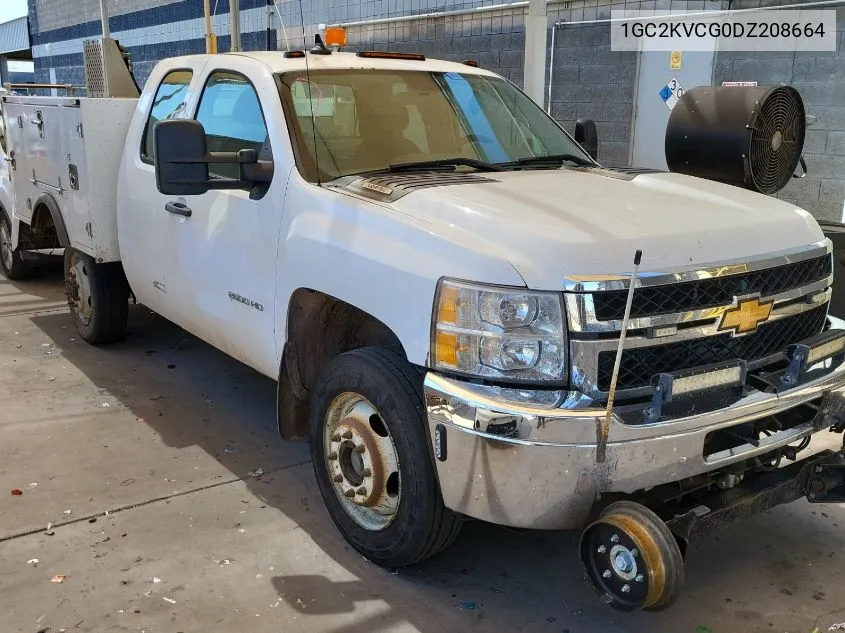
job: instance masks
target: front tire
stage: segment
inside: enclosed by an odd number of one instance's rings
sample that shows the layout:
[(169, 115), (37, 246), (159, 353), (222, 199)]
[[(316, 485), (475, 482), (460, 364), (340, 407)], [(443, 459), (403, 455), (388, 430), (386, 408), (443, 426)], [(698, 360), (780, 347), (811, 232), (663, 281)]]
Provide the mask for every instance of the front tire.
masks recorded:
[(310, 410), (311, 455), (317, 481), (328, 511), (339, 530), (354, 548), (370, 561), (385, 567), (396, 568), (417, 563), (442, 551), (456, 538), (462, 521), (443, 505), (429, 446), (426, 417), (420, 375), (402, 356), (388, 349), (371, 347), (358, 349), (339, 355), (330, 362), (314, 388)]
[(120, 263), (110, 263), (98, 264), (87, 254), (67, 248), (64, 256), (66, 293), (74, 324), (80, 336), (90, 344), (101, 344), (119, 341), (125, 338), (128, 315), (129, 288)]
[(5, 276), (10, 280), (15, 281), (25, 279), (28, 277), (31, 271), (23, 260), (23, 255), (22, 251), (13, 249), (12, 244), (12, 230), (10, 221), (6, 214), (0, 210), (0, 265)]

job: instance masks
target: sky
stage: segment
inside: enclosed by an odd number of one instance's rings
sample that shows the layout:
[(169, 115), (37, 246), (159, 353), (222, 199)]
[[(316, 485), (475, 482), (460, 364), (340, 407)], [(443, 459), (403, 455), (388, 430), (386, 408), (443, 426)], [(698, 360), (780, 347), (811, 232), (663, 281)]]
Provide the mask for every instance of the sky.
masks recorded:
[[(23, 16), (27, 14), (27, 0), (0, 0), (0, 23), (2, 23)], [(13, 71), (32, 71), (32, 62), (9, 62), (9, 68)]]
[(27, 14), (27, 0), (0, 0), (0, 23), (8, 21), (23, 16)]

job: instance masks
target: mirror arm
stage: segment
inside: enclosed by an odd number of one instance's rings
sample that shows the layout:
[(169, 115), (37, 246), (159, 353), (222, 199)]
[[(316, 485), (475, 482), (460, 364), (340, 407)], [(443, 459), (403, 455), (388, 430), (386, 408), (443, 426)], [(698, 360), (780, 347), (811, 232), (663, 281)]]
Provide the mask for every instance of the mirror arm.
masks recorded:
[(258, 162), (258, 156), (256, 150), (240, 150), (236, 152), (209, 152), (202, 160), (197, 162), (215, 163), (242, 164), (253, 164)]
[(271, 182), (274, 171), (272, 161), (259, 160), (252, 164), (243, 164), (241, 170), (241, 174), (245, 180), (254, 184), (267, 183)]

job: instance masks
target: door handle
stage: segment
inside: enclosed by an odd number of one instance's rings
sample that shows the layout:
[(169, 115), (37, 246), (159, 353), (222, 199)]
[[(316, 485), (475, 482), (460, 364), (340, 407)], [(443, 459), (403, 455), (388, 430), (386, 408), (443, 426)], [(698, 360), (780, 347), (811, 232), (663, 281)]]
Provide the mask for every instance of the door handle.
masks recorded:
[(186, 217), (186, 218), (191, 217), (192, 211), (185, 203), (179, 202), (171, 202), (166, 202), (165, 208), (168, 212)]

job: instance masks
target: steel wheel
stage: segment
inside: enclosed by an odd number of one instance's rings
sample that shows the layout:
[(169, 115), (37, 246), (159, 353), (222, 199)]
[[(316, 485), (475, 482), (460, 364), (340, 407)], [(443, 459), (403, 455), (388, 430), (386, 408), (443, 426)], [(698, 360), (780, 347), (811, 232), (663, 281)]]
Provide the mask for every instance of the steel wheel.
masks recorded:
[(89, 264), (78, 251), (71, 254), (70, 266), (66, 280), (68, 301), (71, 307), (76, 313), (79, 324), (84, 327), (89, 325), (92, 319), (93, 303), (90, 274)]
[(644, 506), (630, 502), (618, 502), (607, 507), (596, 522), (589, 526), (582, 535), (580, 547), (581, 559), (589, 581), (607, 604), (616, 609), (624, 611), (665, 609), (679, 599), (685, 577), (683, 559), (677, 542), (664, 522)]
[(0, 256), (5, 270), (12, 270), (14, 263), (14, 253), (12, 245), (11, 232), (7, 222), (4, 217), (0, 222)]
[(323, 443), (327, 469), (335, 491), (345, 511), (361, 527), (370, 531), (382, 531), (393, 521), (399, 509), (401, 488), (399, 462), (395, 444), (377, 408), (362, 395), (352, 392), (346, 392), (337, 396), (331, 403), (326, 412)]

